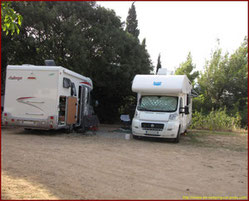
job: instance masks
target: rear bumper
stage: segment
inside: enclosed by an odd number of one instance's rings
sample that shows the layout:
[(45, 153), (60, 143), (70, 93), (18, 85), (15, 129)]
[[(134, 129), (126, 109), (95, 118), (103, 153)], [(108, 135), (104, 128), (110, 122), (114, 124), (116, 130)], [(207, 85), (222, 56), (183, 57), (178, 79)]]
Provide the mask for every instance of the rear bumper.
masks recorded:
[(45, 119), (37, 118), (26, 118), (16, 117), (12, 115), (9, 113), (3, 112), (2, 115), (2, 124), (6, 126), (13, 126), (27, 128), (42, 129), (46, 130), (53, 129), (58, 129), (57, 120), (57, 118), (50, 119), (50, 117), (44, 118)]

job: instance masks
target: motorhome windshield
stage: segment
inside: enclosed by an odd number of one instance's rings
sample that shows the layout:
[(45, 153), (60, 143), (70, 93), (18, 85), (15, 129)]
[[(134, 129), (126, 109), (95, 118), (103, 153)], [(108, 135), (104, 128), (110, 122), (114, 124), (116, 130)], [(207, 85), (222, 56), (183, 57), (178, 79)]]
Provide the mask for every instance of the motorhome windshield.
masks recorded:
[(138, 106), (137, 109), (141, 111), (149, 111), (166, 112), (173, 112), (177, 110), (178, 97), (164, 96), (142, 96), (141, 98)]

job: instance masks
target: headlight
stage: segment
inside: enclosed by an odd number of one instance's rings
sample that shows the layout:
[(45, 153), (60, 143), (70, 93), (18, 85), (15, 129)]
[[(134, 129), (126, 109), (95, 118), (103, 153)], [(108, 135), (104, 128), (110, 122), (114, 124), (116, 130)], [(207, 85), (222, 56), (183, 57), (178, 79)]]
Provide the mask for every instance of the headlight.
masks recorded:
[(170, 120), (176, 120), (178, 116), (178, 114), (176, 113), (172, 113), (174, 114), (170, 114), (169, 119)]

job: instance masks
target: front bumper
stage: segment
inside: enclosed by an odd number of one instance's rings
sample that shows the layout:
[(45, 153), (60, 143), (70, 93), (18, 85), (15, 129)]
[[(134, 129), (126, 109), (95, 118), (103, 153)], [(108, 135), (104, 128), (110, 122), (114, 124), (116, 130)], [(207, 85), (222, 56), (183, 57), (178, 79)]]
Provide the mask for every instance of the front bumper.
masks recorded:
[[(160, 122), (146, 121), (142, 121), (137, 119), (133, 119), (132, 124), (132, 134), (136, 136), (150, 137), (161, 138), (176, 138), (177, 136), (179, 125), (180, 124), (176, 121), (166, 122)], [(142, 123), (157, 123), (164, 124), (164, 125), (163, 129), (150, 129), (144, 128), (142, 127)]]

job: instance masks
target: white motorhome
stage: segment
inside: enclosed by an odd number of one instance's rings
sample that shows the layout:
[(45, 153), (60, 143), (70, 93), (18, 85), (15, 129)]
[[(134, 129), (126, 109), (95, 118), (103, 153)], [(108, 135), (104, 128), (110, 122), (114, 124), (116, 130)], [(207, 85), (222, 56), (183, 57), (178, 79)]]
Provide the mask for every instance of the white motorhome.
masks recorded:
[(56, 129), (65, 128), (70, 130), (74, 127), (82, 128), (83, 130), (86, 125), (86, 117), (91, 116), (92, 113), (90, 103), (90, 91), (94, 88), (91, 79), (76, 73), (60, 66), (45, 66), (23, 65), (8, 65), (7, 69), (5, 91), (5, 101), (4, 110), (2, 116), (2, 124), (9, 126), (18, 126), (26, 128), (43, 129)]
[(181, 133), (184, 133), (191, 122), (192, 114), (192, 108), (191, 91), (192, 87), (190, 82), (186, 75), (136, 75), (133, 81), (132, 86), (132, 91), (137, 93), (137, 105), (134, 117), (132, 123), (132, 133), (134, 138), (141, 136), (164, 138), (173, 138), (175, 142), (179, 142), (180, 137)]

